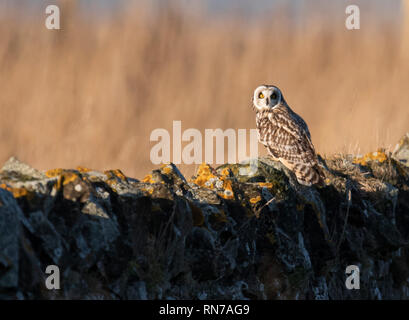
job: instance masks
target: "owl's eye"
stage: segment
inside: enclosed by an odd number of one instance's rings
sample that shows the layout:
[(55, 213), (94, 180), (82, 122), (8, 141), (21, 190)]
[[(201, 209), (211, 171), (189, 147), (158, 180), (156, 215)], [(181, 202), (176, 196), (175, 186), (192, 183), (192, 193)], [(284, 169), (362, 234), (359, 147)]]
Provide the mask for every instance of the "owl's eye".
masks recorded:
[(271, 94), (270, 99), (273, 100), (277, 99), (277, 95), (275, 92)]
[(260, 99), (264, 98), (264, 96), (262, 92), (260, 92), (258, 96), (259, 99), (260, 97)]

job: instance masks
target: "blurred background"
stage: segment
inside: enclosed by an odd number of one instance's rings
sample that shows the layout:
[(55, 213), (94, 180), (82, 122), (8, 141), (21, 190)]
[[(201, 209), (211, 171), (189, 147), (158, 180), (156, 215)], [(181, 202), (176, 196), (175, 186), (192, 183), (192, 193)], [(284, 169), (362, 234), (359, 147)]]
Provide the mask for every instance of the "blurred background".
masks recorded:
[[(217, 0), (131, 1), (86, 0), (80, 1), (0, 0), (0, 164), (13, 155), (39, 169), (70, 168), (79, 165), (101, 170), (120, 168), (126, 175), (141, 178), (155, 167), (149, 159), (150, 148), (157, 142), (150, 142), (150, 132), (157, 128), (166, 128), (172, 133), (172, 120), (182, 120), (182, 129), (197, 128), (204, 134), (204, 128), (255, 128), (255, 114), (249, 103), (255, 87), (263, 83), (274, 84), (281, 88), (288, 103), (308, 123), (316, 149), (321, 154), (345, 153), (362, 154), (382, 147), (392, 150), (400, 137), (409, 130), (409, 5), (407, 0), (383, 0), (327, 1), (310, 0), (274, 1)], [(45, 29), (45, 7), (50, 4), (58, 4), (61, 11), (61, 31)], [(350, 31), (345, 28), (345, 7), (350, 4), (359, 5), (361, 14), (361, 29)], [(194, 172), (195, 166), (180, 166), (187, 177)], [(266, 153), (260, 144), (260, 154)]]

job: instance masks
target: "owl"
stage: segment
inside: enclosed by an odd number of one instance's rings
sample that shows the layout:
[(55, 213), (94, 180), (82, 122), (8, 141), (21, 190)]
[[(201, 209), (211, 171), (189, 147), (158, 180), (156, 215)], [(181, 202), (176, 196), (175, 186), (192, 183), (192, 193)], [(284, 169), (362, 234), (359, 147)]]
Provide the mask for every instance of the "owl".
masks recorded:
[(314, 184), (319, 184), (323, 185), (324, 177), (322, 170), (318, 165), (318, 159), (313, 145), (311, 140), (311, 136), (307, 125), (301, 117), (291, 110), (284, 98), (282, 93), (278, 87), (271, 85), (261, 85), (255, 89), (252, 101), (256, 112), (256, 123), (259, 136), (259, 140), (267, 149), (273, 159), (280, 162), (294, 173), (299, 183), (303, 185), (310, 186)]

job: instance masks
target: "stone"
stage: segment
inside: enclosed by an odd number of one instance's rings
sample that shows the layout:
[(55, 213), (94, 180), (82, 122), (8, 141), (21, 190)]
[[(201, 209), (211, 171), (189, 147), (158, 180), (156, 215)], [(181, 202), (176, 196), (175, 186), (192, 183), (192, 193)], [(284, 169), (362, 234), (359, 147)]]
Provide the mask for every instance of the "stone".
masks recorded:
[[(165, 164), (154, 170), (140, 181), (127, 176), (119, 169), (99, 172), (82, 167), (74, 169), (54, 169), (41, 172), (11, 157), (0, 171), (0, 298), (5, 299), (346, 299), (408, 299), (409, 249), (409, 184), (407, 164), (408, 135), (401, 140), (392, 156), (381, 150), (359, 157), (336, 155), (322, 159), (326, 177), (326, 186), (299, 186), (292, 172), (268, 157), (253, 158), (249, 163), (226, 164), (216, 168), (203, 163), (191, 179), (186, 179), (174, 164)], [(44, 290), (46, 266), (56, 264), (61, 270), (61, 291)], [(360, 290), (349, 290), (345, 287), (346, 269), (350, 265), (359, 266), (361, 274)]]
[(392, 157), (407, 167), (409, 167), (409, 131), (408, 133), (402, 137), (396, 146), (393, 152)]

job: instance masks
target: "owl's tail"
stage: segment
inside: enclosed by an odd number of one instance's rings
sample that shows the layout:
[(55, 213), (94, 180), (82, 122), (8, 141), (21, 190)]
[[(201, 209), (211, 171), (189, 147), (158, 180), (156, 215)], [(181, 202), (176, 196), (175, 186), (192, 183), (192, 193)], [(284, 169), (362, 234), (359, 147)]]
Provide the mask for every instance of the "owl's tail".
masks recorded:
[(318, 164), (317, 164), (313, 166), (309, 166), (305, 164), (295, 164), (293, 170), (299, 183), (303, 185), (309, 186), (314, 185), (325, 186), (325, 176), (322, 169), (320, 168)]

